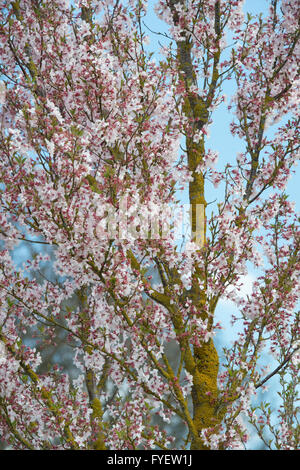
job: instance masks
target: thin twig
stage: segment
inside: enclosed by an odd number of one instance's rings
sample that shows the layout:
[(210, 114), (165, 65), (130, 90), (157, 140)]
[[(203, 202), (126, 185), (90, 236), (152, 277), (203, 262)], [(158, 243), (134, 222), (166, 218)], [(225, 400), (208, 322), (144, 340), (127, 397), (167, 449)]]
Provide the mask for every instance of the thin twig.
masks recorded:
[(299, 346), (293, 350), (284, 360), (283, 362), (260, 382), (254, 387), (257, 389), (263, 385), (271, 378), (279, 372), (283, 367), (287, 365), (287, 364), (290, 360), (295, 352), (300, 349), (300, 346)]

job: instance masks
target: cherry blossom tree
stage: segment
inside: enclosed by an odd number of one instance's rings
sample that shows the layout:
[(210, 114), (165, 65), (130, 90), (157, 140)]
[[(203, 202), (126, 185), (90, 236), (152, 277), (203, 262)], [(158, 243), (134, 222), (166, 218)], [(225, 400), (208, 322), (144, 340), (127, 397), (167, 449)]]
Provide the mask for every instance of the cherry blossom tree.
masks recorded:
[[(147, 39), (147, 3), (143, 0), (15, 0), (0, 0), (0, 98), (1, 102), (0, 167), (0, 437), (12, 449), (167, 449), (176, 446), (167, 424), (177, 420), (186, 427), (179, 448), (196, 450), (245, 448), (253, 431), (267, 449), (299, 449), (297, 390), (299, 383), (299, 315), (297, 311), (299, 264), (299, 229), (294, 205), (285, 192), (299, 152), (299, 2), (295, 0), (270, 0), (267, 15), (244, 15), (243, 0), (158, 0), (155, 5), (156, 14), (167, 26), (161, 51), (151, 51)], [(230, 131), (240, 142), (241, 151), (228, 162), (209, 147), (207, 136), (217, 108), (224, 100), (224, 86), (230, 78), (235, 85), (228, 106), (232, 116)], [(60, 331), (72, 353), (76, 376), (63, 372), (59, 366), (44, 367), (42, 351), (56, 342)], [(177, 244), (180, 217), (174, 216), (180, 188), (188, 188), (190, 237)], [(232, 342), (219, 351), (215, 335), (222, 336), (223, 320), (233, 322)], [(258, 393), (277, 376), (275, 407), (258, 397)], [(217, 307), (224, 298), (232, 302), (239, 313), (216, 318)], [(37, 248), (20, 267), (15, 254), (20, 243)], [(241, 284), (251, 269), (258, 273), (249, 296), (242, 296)], [(207, 188), (214, 185), (216, 201), (207, 206)], [(43, 266), (48, 262), (53, 274), (43, 275)]]

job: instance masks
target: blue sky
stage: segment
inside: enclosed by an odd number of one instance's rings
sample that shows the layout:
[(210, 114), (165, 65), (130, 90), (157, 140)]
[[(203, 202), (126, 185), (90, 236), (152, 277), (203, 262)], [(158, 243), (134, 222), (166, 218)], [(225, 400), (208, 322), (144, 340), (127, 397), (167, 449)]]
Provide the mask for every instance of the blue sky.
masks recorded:
[[(233, 161), (237, 152), (241, 151), (241, 141), (230, 134), (229, 127), (232, 117), (227, 109), (228, 102), (219, 107), (219, 108), (214, 114), (213, 124), (210, 129), (210, 137), (207, 142), (207, 146), (219, 151), (219, 163), (220, 167), (224, 166), (224, 162), (228, 162)], [(153, 14), (152, 8), (156, 1), (150, 0), (149, 5), (149, 12), (145, 21), (148, 26), (153, 30), (158, 32), (167, 31), (167, 26), (163, 23)], [(245, 10), (253, 14), (257, 14), (261, 12), (265, 12), (269, 2), (266, 0), (246, 0), (245, 5)], [(216, 313), (217, 319), (229, 318), (235, 309), (232, 303), (228, 301), (221, 301)], [(299, 177), (299, 168), (297, 174), (292, 177), (286, 191), (290, 196), (292, 200), (298, 202), (300, 190), (297, 181)], [(221, 336), (218, 335), (218, 348), (221, 350), (222, 343), (227, 344), (231, 341), (234, 331), (229, 322), (225, 322), (226, 329), (222, 331)], [(27, 258), (28, 254), (27, 245), (22, 243), (16, 251), (15, 259), (24, 262), (23, 255)], [(220, 192), (216, 195), (216, 191), (211, 185), (207, 185), (206, 191), (206, 196), (207, 202), (213, 201), (217, 197), (222, 197)], [(254, 273), (250, 272), (245, 279), (245, 285), (243, 291), (245, 295), (251, 293), (251, 283), (254, 278)], [(233, 80), (224, 84), (224, 91), (229, 98), (232, 93), (234, 88)], [(156, 36), (147, 31), (152, 41), (157, 44), (157, 41), (164, 42), (163, 36)], [(276, 377), (271, 381), (271, 385), (276, 383)], [(187, 197), (182, 201), (187, 202)]]

